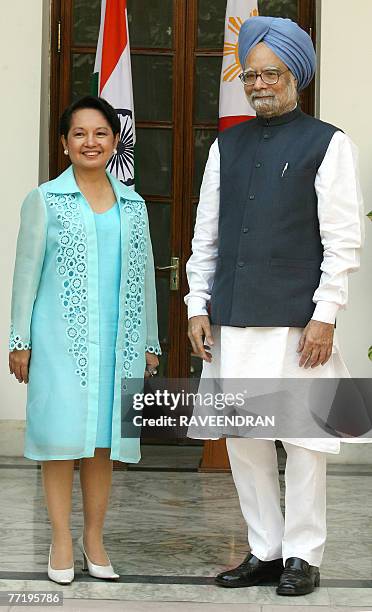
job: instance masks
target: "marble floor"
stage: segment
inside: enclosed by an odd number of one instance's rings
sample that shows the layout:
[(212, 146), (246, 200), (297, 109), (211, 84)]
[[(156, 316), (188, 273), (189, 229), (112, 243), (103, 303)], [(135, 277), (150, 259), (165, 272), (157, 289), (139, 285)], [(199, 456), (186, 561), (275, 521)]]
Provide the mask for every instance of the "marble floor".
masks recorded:
[[(231, 475), (227, 473), (198, 473), (197, 468), (202, 448), (195, 446), (144, 446), (142, 463), (125, 470), (114, 472), (112, 496), (105, 531), (105, 543), (113, 564), (121, 577), (117, 583), (103, 583), (81, 573), (81, 558), (75, 553), (76, 579), (70, 586), (57, 588), (47, 579), (46, 570), (50, 533), (41, 485), (41, 473), (36, 463), (22, 458), (0, 457), (0, 606), (4, 591), (60, 591), (64, 597), (64, 610), (123, 610), (131, 612), (164, 611), (199, 612), (284, 612), (288, 610), (372, 610), (372, 465), (330, 465), (328, 471), (328, 540), (321, 572), (321, 587), (309, 596), (297, 598), (281, 598), (276, 595), (274, 585), (230, 590), (213, 586), (213, 576), (218, 572), (239, 563), (247, 552), (246, 531)], [(82, 527), (82, 505), (77, 471), (75, 475), (72, 527), (75, 540), (80, 535)], [(5, 605), (4, 610), (16, 610), (25, 606)]]

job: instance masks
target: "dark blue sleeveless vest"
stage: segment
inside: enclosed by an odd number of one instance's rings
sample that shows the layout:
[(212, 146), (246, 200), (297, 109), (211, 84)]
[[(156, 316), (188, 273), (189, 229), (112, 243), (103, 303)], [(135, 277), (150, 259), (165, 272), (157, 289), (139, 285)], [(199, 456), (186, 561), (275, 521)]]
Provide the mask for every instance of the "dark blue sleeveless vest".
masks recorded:
[(332, 137), (338, 128), (307, 115), (297, 107), (293, 112), (267, 120), (259, 117), (224, 131), (219, 135), (220, 165), (220, 204), (218, 242), (218, 259), (212, 292), (210, 308), (212, 324), (235, 326), (285, 326), (304, 327), (311, 319), (315, 306), (311, 298), (319, 285), (323, 255), (317, 211), (317, 197), (314, 184), (318, 169), (323, 160)]

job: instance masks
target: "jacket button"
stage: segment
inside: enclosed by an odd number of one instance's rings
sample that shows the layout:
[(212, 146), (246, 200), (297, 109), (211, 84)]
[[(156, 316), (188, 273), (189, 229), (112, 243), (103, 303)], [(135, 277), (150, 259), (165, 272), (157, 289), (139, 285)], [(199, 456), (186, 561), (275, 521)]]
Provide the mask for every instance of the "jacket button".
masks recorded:
[(268, 134), (264, 134), (263, 138), (267, 140), (268, 139), (270, 138), (270, 135)]
[(244, 227), (243, 229), (243, 233), (245, 234), (249, 232), (249, 228), (248, 227)]
[(244, 267), (244, 265), (245, 265), (243, 261), (239, 261), (238, 263), (238, 267)]
[(256, 163), (255, 166), (257, 168), (261, 168), (262, 164), (260, 163)]
[(255, 199), (255, 195), (251, 194), (249, 197), (250, 200), (254, 200)]

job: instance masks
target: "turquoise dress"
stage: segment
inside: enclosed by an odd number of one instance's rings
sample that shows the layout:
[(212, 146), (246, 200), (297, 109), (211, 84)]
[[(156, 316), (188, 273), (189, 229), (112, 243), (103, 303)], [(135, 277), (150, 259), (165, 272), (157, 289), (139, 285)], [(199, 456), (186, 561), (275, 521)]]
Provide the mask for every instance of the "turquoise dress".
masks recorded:
[(29, 193), (22, 205), (13, 282), (9, 349), (31, 349), (26, 411), (25, 456), (38, 461), (72, 459), (94, 456), (96, 446), (111, 447), (110, 459), (126, 462), (138, 462), (140, 458), (139, 432), (132, 429), (130, 408), (131, 392), (142, 390), (146, 352), (161, 354), (158, 340), (157, 313), (154, 266), (146, 205), (141, 196), (107, 172), (118, 205), (102, 215), (95, 214), (80, 191), (71, 165), (64, 173)]
[(117, 336), (119, 312), (119, 302), (121, 267), (120, 222), (120, 215), (118, 203), (104, 213), (95, 213), (95, 220), (97, 235), (98, 261), (99, 324), (99, 345), (100, 349), (99, 362), (99, 395), (96, 448), (111, 448), (112, 415), (114, 396), (115, 370), (115, 349)]

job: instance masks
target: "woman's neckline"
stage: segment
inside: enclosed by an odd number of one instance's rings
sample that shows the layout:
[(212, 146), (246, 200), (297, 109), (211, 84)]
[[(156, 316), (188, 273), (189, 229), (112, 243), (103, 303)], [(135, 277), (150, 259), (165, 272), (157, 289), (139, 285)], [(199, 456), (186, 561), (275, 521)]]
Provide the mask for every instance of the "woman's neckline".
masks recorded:
[(92, 209), (94, 215), (100, 216), (104, 215), (108, 213), (117, 207), (117, 202), (115, 202), (110, 208), (105, 211), (101, 212), (97, 212)]

